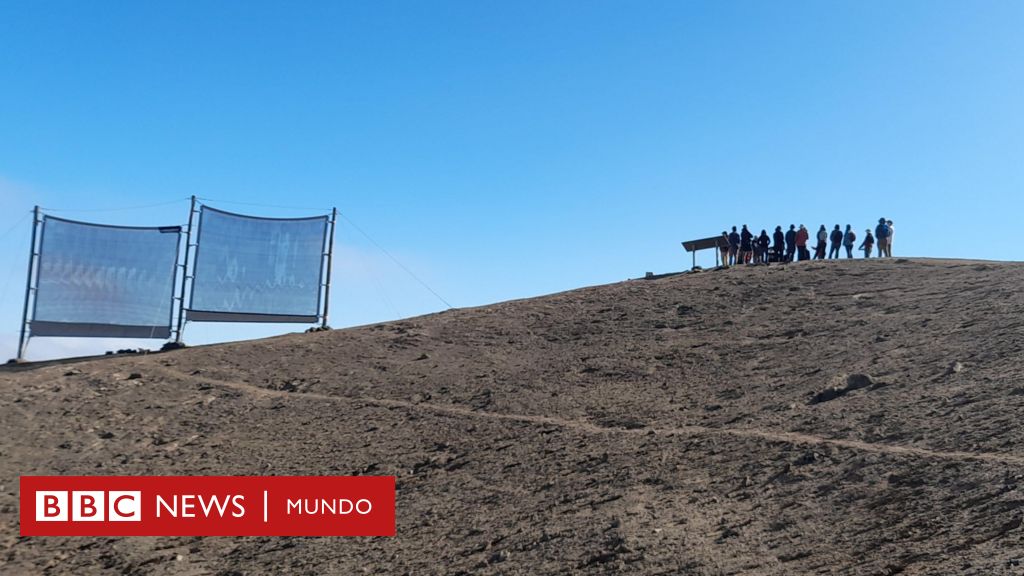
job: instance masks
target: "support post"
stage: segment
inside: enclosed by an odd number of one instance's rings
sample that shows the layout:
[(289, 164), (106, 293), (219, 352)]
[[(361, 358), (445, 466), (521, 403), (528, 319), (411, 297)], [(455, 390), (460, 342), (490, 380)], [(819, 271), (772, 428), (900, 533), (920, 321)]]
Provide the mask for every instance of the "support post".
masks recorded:
[(186, 231), (186, 248), (183, 265), (182, 279), (179, 300), (179, 312), (176, 331), (176, 343), (181, 343), (184, 324), (185, 297), (186, 295), (186, 284), (189, 279), (189, 257), (191, 249), (191, 232), (196, 205), (196, 196), (192, 194), (188, 223)]
[(30, 335), (28, 331), (28, 319), (30, 299), (33, 289), (33, 274), (35, 267), (37, 254), (36, 249), (37, 231), (39, 223), (39, 218), (40, 210), (38, 204), (33, 211), (33, 223), (30, 247), (30, 255), (27, 274), (25, 295), (22, 320), (16, 361), (23, 361)]
[(696, 267), (696, 256), (697, 250), (694, 250), (692, 253), (693, 264), (691, 270), (695, 269)]
[(324, 306), (321, 327), (325, 329), (328, 325), (328, 316), (330, 293), (332, 266), (334, 238), (337, 214), (337, 208), (333, 207), (330, 223), (330, 233), (327, 250), (327, 260), (326, 275), (324, 291)]

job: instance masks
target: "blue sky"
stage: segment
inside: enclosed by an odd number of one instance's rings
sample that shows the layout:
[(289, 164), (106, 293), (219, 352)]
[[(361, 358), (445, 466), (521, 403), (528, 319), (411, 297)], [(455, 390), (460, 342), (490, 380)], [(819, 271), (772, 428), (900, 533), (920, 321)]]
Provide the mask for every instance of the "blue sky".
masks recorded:
[[(22, 219), (35, 204), (66, 211), (54, 215), (118, 224), (184, 224), (191, 193), (229, 210), (288, 216), (316, 213), (231, 203), (339, 209), (454, 306), (473, 306), (688, 267), (679, 241), (718, 233), (728, 225), (851, 224), (861, 231), (884, 215), (897, 222), (897, 255), (1019, 260), (1024, 147), (1024, 3), (915, 1), (505, 2), (3, 2), (0, 9), (0, 233), (0, 306), (0, 356), (11, 357), (19, 321), (30, 225)], [(435, 311), (445, 307), (344, 221), (338, 231), (333, 326), (355, 325)], [(190, 343), (262, 336), (297, 327), (195, 325), (186, 334)], [(39, 339), (30, 348), (30, 358), (92, 352), (141, 343)], [(133, 211), (105, 209), (172, 203)]]

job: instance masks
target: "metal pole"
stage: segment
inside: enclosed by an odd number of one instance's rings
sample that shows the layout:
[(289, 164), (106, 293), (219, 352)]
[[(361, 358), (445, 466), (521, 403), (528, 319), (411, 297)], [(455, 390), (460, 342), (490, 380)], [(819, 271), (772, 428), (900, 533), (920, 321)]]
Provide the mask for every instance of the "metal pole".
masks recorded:
[(191, 231), (196, 203), (196, 196), (192, 195), (188, 222), (188, 226), (186, 230), (186, 249), (184, 258), (181, 288), (179, 300), (179, 313), (176, 334), (176, 342), (181, 344), (184, 321), (184, 313), (186, 290), (186, 283), (189, 277), (189, 254), (191, 247)]
[(30, 296), (33, 289), (32, 284), (33, 272), (37, 254), (36, 247), (37, 230), (39, 221), (39, 207), (37, 204), (33, 211), (33, 223), (30, 247), (30, 256), (28, 266), (22, 322), (16, 361), (20, 361), (24, 360), (24, 356), (27, 346), (29, 335), (27, 331)]
[(330, 294), (333, 248), (337, 211), (336, 207), (333, 207), (330, 225), (330, 236), (328, 245), (327, 256), (326, 281), (324, 291), (324, 305), (322, 322), (321, 327), (326, 328), (328, 324), (328, 314)]

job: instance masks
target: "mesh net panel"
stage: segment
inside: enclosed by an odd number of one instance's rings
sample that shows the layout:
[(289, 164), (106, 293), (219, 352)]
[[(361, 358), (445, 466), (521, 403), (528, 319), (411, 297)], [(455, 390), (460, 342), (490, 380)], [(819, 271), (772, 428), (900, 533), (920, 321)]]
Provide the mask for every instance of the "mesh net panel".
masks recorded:
[(43, 220), (38, 263), (37, 289), (30, 332), (35, 336), (90, 336), (160, 338), (169, 338), (180, 231), (180, 227), (147, 228), (117, 227), (78, 222), (45, 216)]
[(318, 316), (324, 246), (328, 223), (328, 216), (294, 219), (270, 219), (238, 215), (203, 206), (201, 212), (188, 319), (203, 321), (315, 322)]

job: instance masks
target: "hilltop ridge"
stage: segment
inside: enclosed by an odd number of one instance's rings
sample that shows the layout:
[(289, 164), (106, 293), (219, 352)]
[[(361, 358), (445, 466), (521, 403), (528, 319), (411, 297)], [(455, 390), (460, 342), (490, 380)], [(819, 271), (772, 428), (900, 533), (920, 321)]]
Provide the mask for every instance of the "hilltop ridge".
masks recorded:
[[(110, 570), (131, 574), (333, 573), (592, 574), (983, 574), (1024, 572), (1024, 454), (1019, 423), (1024, 415), (1024, 264), (949, 260), (846, 260), (735, 268), (617, 283), (357, 328), (0, 372), (0, 430), (4, 484), (0, 500), (4, 573), (97, 574)], [(389, 539), (271, 538), (17, 538), (17, 478), (18, 474), (382, 475), (398, 476), (398, 536)]]

